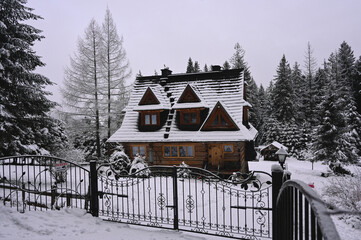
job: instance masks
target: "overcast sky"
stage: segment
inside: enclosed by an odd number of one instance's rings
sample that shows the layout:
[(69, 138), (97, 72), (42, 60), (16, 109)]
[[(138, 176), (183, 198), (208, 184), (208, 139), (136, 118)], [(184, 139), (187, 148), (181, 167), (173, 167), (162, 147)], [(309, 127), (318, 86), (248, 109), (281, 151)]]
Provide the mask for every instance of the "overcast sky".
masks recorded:
[(69, 64), (69, 58), (75, 53), (78, 38), (84, 36), (84, 32), (93, 17), (101, 25), (108, 5), (119, 32), (124, 38), (124, 44), (133, 74), (129, 82), (134, 81), (136, 73), (140, 70), (143, 75), (153, 75), (156, 69), (158, 73), (165, 64), (175, 73), (185, 72), (189, 57), (199, 62), (202, 69), (204, 65), (221, 65), (233, 55), (235, 42), (239, 42), (246, 52), (245, 59), (257, 84), (267, 86), (276, 73), (276, 69), (283, 54), (292, 66), (296, 60), (303, 67), (304, 56), (308, 42), (310, 42), (319, 67), (330, 54), (337, 49), (344, 40), (353, 48), (356, 59), (361, 55), (361, 0), (326, 0), (285, 1), (264, 0), (260, 1), (236, 0), (128, 0), (29, 0), (27, 6), (34, 8), (34, 12), (44, 18), (31, 24), (42, 30), (45, 39), (35, 45), (34, 50), (41, 56), (46, 66), (37, 70), (58, 85), (48, 89), (54, 93), (52, 100), (62, 102), (58, 88), (62, 85), (64, 68)]

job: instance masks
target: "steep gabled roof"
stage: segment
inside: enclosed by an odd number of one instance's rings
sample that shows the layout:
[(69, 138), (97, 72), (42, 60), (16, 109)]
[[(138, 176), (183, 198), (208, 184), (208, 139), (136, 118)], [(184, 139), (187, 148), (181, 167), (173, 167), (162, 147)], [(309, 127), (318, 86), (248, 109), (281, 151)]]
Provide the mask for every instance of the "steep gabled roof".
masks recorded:
[[(107, 141), (112, 142), (179, 142), (181, 141), (186, 142), (191, 141), (195, 142), (212, 141), (245, 141), (254, 140), (257, 134), (257, 130), (251, 126), (249, 129), (242, 124), (243, 106), (249, 106), (249, 103), (244, 100), (243, 95), (243, 85), (244, 87), (243, 73), (241, 69), (186, 74), (173, 74), (165, 76), (154, 76), (138, 77), (135, 82), (128, 105), (125, 110), (126, 112), (121, 128)], [(175, 116), (176, 109), (189, 108), (209, 108), (206, 119), (210, 119), (213, 109), (217, 104), (218, 101), (220, 103), (236, 128), (231, 131), (222, 130), (218, 131), (185, 131), (178, 128)], [(138, 111), (141, 111), (140, 107), (146, 107), (150, 106), (164, 109), (175, 110), (175, 111), (169, 111), (169, 115), (174, 115), (170, 117), (167, 123), (158, 130), (150, 132), (141, 132), (138, 128)], [(142, 105), (138, 105), (148, 87), (150, 87), (155, 95), (161, 104)], [(183, 102), (182, 96), (187, 88), (192, 90), (197, 97), (199, 98), (200, 102)]]
[(211, 112), (208, 116), (204, 122), (203, 126), (200, 129), (204, 131), (209, 130), (239, 130), (239, 128), (227, 111), (223, 106), (220, 101), (218, 101), (213, 108)]
[(208, 108), (207, 104), (201, 96), (201, 95), (198, 91), (193, 88), (191, 84), (187, 84), (182, 93), (175, 104), (172, 108), (175, 109), (181, 109), (200, 108)]
[(148, 86), (143, 95), (137, 106), (134, 107), (133, 110), (136, 111), (152, 110), (156, 110), (169, 109), (169, 107), (166, 107), (165, 108), (163, 100), (161, 103), (158, 98), (161, 94), (159, 88), (160, 87), (153, 87), (153, 88)]
[(149, 87), (148, 87), (139, 103), (137, 104), (140, 105), (145, 105), (160, 104), (159, 100), (158, 99), (155, 95), (151, 88)]

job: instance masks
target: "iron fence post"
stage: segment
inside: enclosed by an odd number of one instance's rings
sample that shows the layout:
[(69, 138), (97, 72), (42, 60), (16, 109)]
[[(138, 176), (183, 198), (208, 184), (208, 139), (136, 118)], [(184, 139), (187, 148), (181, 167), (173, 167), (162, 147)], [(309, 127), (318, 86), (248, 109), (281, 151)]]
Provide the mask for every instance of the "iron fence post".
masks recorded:
[(98, 179), (96, 166), (96, 162), (97, 161), (93, 160), (91, 161), (90, 162), (90, 205), (90, 209), (92, 216), (97, 217), (99, 216), (99, 208), (98, 189)]
[(173, 229), (176, 230), (180, 229), (179, 228), (178, 221), (178, 197), (177, 174), (177, 167), (175, 166), (173, 166), (172, 179), (173, 177), (173, 202), (174, 220), (174, 225)]
[(278, 239), (279, 234), (277, 230), (277, 214), (278, 216), (277, 209), (277, 198), (283, 183), (283, 170), (281, 166), (277, 164), (273, 164), (271, 169), (272, 175), (272, 207), (273, 211), (272, 218), (272, 239)]

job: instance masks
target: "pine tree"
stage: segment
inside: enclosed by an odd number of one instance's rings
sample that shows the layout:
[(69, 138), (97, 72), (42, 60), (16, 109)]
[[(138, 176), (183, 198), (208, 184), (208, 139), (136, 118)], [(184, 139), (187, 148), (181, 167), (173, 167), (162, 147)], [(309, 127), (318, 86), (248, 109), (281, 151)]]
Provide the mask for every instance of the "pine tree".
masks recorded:
[(96, 156), (101, 158), (101, 115), (103, 115), (100, 111), (106, 107), (101, 107), (101, 90), (106, 86), (102, 80), (102, 70), (101, 66), (102, 48), (102, 38), (100, 28), (93, 18), (88, 26), (83, 39), (79, 39), (77, 49), (77, 53), (70, 60), (70, 66), (65, 69), (64, 87), (62, 90), (63, 97), (65, 104), (69, 107), (71, 115), (77, 115), (85, 119), (89, 119), (96, 146)]
[(54, 84), (49, 79), (40, 74), (34, 73), (37, 67), (45, 66), (32, 48), (36, 41), (40, 41), (43, 37), (40, 30), (26, 23), (43, 18), (33, 13), (33, 9), (26, 6), (27, 1), (23, 0), (2, 0), (0, 3), (0, 137), (0, 156), (5, 156), (23, 154), (41, 154), (45, 153), (56, 154), (56, 151), (64, 147), (67, 142), (62, 123), (56, 120), (50, 116), (49, 111), (57, 104), (47, 99), (49, 93), (43, 90), (45, 86)]
[(198, 61), (195, 61), (194, 64), (193, 70), (195, 73), (200, 72), (200, 69)]
[(289, 122), (293, 120), (295, 115), (295, 110), (294, 103), (295, 99), (292, 82), (291, 75), (291, 69), (284, 55), (283, 56), (277, 69), (277, 74), (275, 80), (275, 84), (274, 88), (272, 92), (273, 109), (272, 111), (275, 116), (279, 121), (284, 122)]
[(189, 57), (188, 61), (187, 70), (186, 68), (186, 73), (193, 73), (194, 71), (194, 67), (193, 62), (191, 58), (192, 57)]

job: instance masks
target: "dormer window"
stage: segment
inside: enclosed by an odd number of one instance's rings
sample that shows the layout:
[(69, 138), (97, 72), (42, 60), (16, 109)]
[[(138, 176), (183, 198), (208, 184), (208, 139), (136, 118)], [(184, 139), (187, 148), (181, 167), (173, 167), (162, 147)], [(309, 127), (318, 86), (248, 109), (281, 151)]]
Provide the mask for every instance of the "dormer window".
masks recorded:
[(202, 130), (239, 130), (239, 129), (231, 117), (227, 112), (220, 102), (217, 102), (211, 113), (202, 128)]
[(180, 111), (180, 117), (181, 125), (195, 125), (200, 123), (200, 117), (199, 110), (184, 110)]
[(159, 125), (159, 120), (160, 112), (158, 111), (143, 111), (142, 114), (142, 125), (145, 126), (154, 126)]

